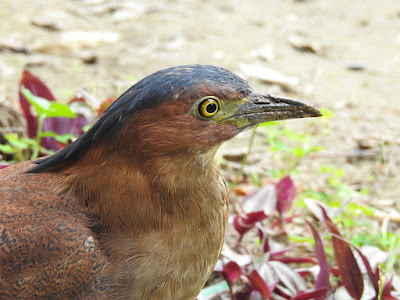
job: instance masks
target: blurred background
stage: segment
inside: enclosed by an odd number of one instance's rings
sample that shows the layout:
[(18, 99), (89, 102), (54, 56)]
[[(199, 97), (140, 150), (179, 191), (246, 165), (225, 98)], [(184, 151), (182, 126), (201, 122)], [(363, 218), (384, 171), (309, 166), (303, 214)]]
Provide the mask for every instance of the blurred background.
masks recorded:
[[(138, 80), (156, 71), (170, 66), (196, 63), (221, 65), (247, 79), (257, 91), (285, 95), (305, 100), (324, 110), (325, 117), (319, 120), (292, 120), (279, 127), (274, 126), (260, 128), (255, 135), (255, 142), (244, 169), (239, 163), (247, 154), (251, 132), (244, 134), (223, 147), (218, 156), (228, 180), (239, 170), (252, 179), (250, 183), (240, 182), (232, 200), (255, 189), (256, 183), (265, 183), (266, 179), (290, 174), (301, 192), (312, 190), (314, 197), (329, 204), (333, 202), (339, 205), (359, 203), (380, 212), (367, 217), (359, 214), (364, 223), (371, 222), (369, 228), (357, 222), (343, 228), (380, 233), (399, 234), (400, 188), (400, 4), (398, 0), (334, 0), (256, 0), (252, 1), (236, 0), (181, 1), (165, 0), (154, 1), (102, 0), (61, 0), (45, 1), (1, 0), (0, 5), (0, 103), (3, 107), (0, 116), (0, 130), (7, 133), (14, 125), (9, 122), (10, 114), (21, 115), (18, 99), (19, 83), (23, 69), (27, 69), (45, 82), (59, 101), (67, 103), (79, 91), (91, 96), (93, 106), (98, 105), (107, 98), (116, 98)], [(287, 148), (281, 146), (286, 138)], [(276, 149), (288, 152), (282, 155)], [(309, 193), (300, 197), (311, 197)]]

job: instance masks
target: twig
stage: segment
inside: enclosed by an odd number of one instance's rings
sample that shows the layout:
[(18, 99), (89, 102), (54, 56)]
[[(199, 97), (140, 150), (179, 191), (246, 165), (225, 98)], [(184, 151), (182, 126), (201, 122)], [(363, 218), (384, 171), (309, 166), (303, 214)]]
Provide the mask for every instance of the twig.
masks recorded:
[(400, 224), (400, 213), (396, 211), (387, 212), (379, 210), (375, 210), (373, 215), (372, 218), (385, 222), (392, 222)]

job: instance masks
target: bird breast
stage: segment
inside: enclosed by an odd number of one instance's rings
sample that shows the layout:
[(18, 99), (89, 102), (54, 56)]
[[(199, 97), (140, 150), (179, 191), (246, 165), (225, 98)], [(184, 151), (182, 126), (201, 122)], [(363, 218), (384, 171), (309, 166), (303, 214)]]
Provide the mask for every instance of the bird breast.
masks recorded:
[[(105, 279), (113, 286), (118, 286), (118, 295), (110, 294), (116, 300), (121, 294), (121, 286), (125, 287), (121, 299), (141, 299), (184, 300), (195, 299), (198, 294), (212, 272), (222, 247), (227, 217), (227, 203), (226, 188), (222, 177), (217, 168), (213, 168), (207, 179), (193, 179), (189, 189), (184, 179), (180, 179), (182, 186), (171, 192), (170, 184), (165, 182), (157, 184), (157, 190), (162, 199), (152, 199), (156, 203), (162, 203), (166, 201), (172, 203), (171, 208), (165, 209), (159, 217), (163, 220), (156, 223), (163, 225), (145, 232), (137, 231), (128, 235), (108, 236), (109, 240), (100, 241), (106, 247), (113, 262), (106, 271)], [(162, 192), (164, 186), (166, 190)]]

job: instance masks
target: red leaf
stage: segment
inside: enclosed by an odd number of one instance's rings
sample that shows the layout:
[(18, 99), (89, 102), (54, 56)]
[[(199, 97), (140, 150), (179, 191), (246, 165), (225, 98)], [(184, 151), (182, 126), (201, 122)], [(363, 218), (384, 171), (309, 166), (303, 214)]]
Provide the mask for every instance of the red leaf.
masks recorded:
[(290, 176), (284, 176), (275, 186), (277, 198), (277, 210), (278, 210), (280, 214), (282, 214), (287, 211), (292, 207), (296, 192), (294, 184)]
[(297, 272), (300, 276), (304, 278), (305, 277), (312, 274), (313, 273), (309, 270), (297, 270)]
[(394, 296), (390, 294), (386, 295), (383, 295), (383, 300), (399, 300), (399, 298), (397, 298)]
[(256, 270), (252, 270), (250, 274), (246, 275), (246, 276), (249, 280), (251, 284), (261, 295), (263, 299), (269, 299), (271, 296), (271, 292), (268, 286)]
[(0, 170), (9, 167), (7, 166), (11, 166), (9, 164), (2, 162), (0, 162)]
[(256, 211), (258, 212), (254, 212), (244, 215), (239, 215), (235, 216), (234, 221), (234, 225), (235, 229), (239, 232), (240, 235), (242, 235), (252, 228), (254, 224), (267, 218), (263, 211)]
[(237, 281), (241, 276), (243, 273), (241, 268), (236, 262), (232, 261), (229, 262), (223, 266), (223, 270), (222, 272), (229, 283), (233, 283)]
[(392, 282), (393, 278), (392, 276), (386, 281), (382, 294), (384, 296), (389, 296), (393, 297), (390, 294), (390, 293), (392, 289)]
[[(46, 118), (43, 122), (43, 132), (52, 131), (59, 135), (63, 134), (70, 133), (76, 136), (83, 134), (83, 127), (87, 124), (87, 120), (82, 114), (78, 114), (78, 118)], [(35, 95), (51, 101), (55, 101), (55, 98), (47, 86), (37, 77), (32, 74), (28, 71), (24, 69), (20, 84), (20, 88), (23, 86), (31, 91)], [(31, 110), (31, 106), (23, 94), (19, 91), (20, 106), (27, 121), (27, 125), (28, 137), (33, 138), (37, 136), (37, 117), (32, 115)], [(46, 137), (41, 140), (41, 146), (47, 149), (56, 151), (66, 146), (58, 142), (54, 138)]]
[(330, 271), (333, 275), (338, 277), (340, 276), (340, 272), (338, 268), (334, 267), (332, 267), (331, 266)]
[(326, 288), (319, 288), (321, 289), (316, 289), (312, 291), (303, 293), (298, 295), (293, 298), (293, 300), (299, 300), (318, 299), (326, 299), (326, 296), (328, 292), (328, 289)]
[(289, 256), (275, 257), (273, 258), (271, 254), (270, 259), (271, 260), (278, 261), (282, 262), (286, 264), (291, 263), (306, 263), (317, 264), (317, 262), (315, 260), (315, 259), (308, 257), (293, 257)]
[(362, 260), (366, 269), (368, 275), (374, 287), (376, 294), (377, 296), (379, 293), (379, 275), (377, 276), (375, 276), (367, 257), (362, 253), (360, 249), (359, 249), (353, 245), (346, 241), (343, 242), (347, 243), (350, 246), (358, 253)]
[(278, 257), (284, 254), (290, 250), (291, 249), (287, 248), (285, 249), (281, 249), (283, 250), (276, 251), (270, 254), (270, 257), (271, 259), (275, 257)]
[(342, 283), (351, 297), (358, 300), (361, 299), (363, 293), (364, 287), (362, 275), (356, 260), (350, 247), (346, 242), (342, 240), (342, 237), (338, 229), (328, 216), (324, 208), (320, 205), (324, 217), (324, 221), (332, 235), (332, 242), (334, 251), (335, 261), (338, 266)]
[(315, 300), (322, 300), (326, 299), (326, 294), (329, 288), (329, 275), (330, 267), (327, 260), (322, 241), (317, 231), (312, 224), (306, 221), (310, 228), (312, 232), (315, 242), (315, 250), (317, 257), (319, 261), (320, 270), (315, 284), (315, 291), (320, 290), (326, 290), (325, 294), (321, 295), (315, 297)]
[(263, 245), (263, 249), (264, 253), (266, 253), (270, 251), (269, 240), (269, 235), (265, 227), (263, 226), (256, 225), (258, 229), (258, 235), (260, 239), (261, 244)]
[(20, 105), (27, 123), (28, 138), (32, 138), (36, 137), (37, 131), (37, 118), (31, 114), (30, 106), (31, 106), (25, 97), (21, 92), (21, 87), (23, 86), (31, 91), (35, 95), (46, 99), (52, 101), (56, 101), (53, 95), (47, 86), (37, 77), (32, 74), (27, 70), (24, 70), (22, 76), (20, 83), (19, 90), (19, 97)]
[[(87, 120), (82, 114), (78, 114), (76, 118), (60, 118), (62, 117), (54, 118), (46, 118), (43, 122), (43, 132), (52, 131), (59, 135), (70, 133), (75, 136), (79, 136), (84, 133), (83, 128), (87, 124)], [(56, 142), (56, 140), (52, 138), (44, 138), (40, 144), (47, 149), (57, 151), (65, 147), (67, 145), (60, 143)]]
[(382, 295), (383, 300), (400, 300), (392, 295), (391, 296), (392, 284), (393, 276), (391, 276), (386, 282), (383, 290)]

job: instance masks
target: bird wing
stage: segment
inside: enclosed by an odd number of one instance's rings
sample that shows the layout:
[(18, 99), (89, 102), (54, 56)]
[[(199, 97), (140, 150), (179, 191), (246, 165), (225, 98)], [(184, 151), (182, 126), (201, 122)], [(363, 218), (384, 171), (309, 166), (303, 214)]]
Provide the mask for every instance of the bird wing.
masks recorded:
[(85, 217), (77, 208), (73, 200), (62, 194), (57, 194), (58, 175), (49, 173), (41, 174), (26, 174), (25, 171), (33, 165), (30, 161), (7, 168), (0, 173), (0, 299), (12, 298), (34, 299), (38, 298), (57, 299), (61, 298), (90, 299), (84, 296), (94, 290), (101, 290), (100, 273), (106, 260), (96, 245), (96, 241), (91, 232), (85, 223)]

